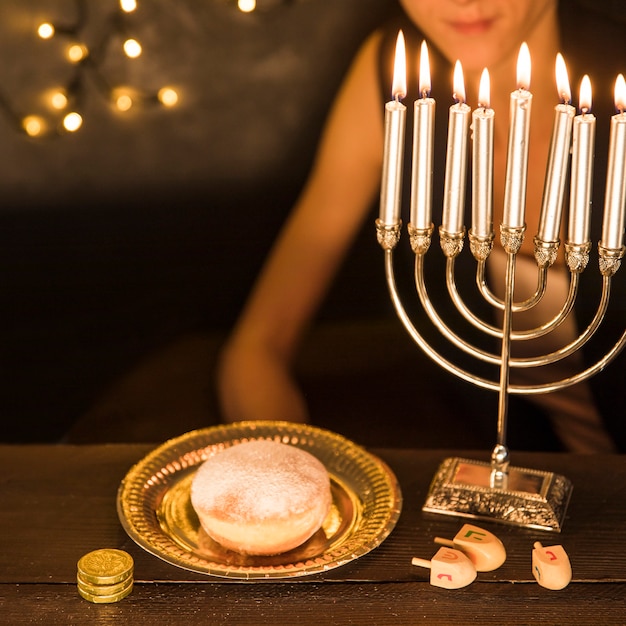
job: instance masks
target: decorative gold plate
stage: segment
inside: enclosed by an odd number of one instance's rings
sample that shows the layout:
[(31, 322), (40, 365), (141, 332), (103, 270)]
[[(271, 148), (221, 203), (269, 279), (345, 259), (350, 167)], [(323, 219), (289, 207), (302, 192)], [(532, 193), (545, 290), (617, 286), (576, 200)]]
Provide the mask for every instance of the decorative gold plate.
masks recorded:
[[(230, 578), (243, 579), (296, 577), (330, 570), (357, 559), (380, 545), (394, 528), (401, 511), (402, 499), (400, 488), (393, 473), (384, 462), (342, 436), (327, 430), (295, 423), (262, 421), (258, 422), (242, 422), (193, 431), (164, 443), (131, 468), (119, 487), (117, 501), (118, 516), (126, 532), (142, 548), (169, 563), (189, 571)], [(333, 500), (331, 510), (321, 529), (309, 540), (294, 550), (274, 556), (246, 556), (227, 550), (211, 539), (202, 529), (190, 501), (190, 486), (198, 466), (212, 455), (229, 446), (255, 439), (270, 439), (301, 448), (316, 456), (326, 467), (330, 475)]]

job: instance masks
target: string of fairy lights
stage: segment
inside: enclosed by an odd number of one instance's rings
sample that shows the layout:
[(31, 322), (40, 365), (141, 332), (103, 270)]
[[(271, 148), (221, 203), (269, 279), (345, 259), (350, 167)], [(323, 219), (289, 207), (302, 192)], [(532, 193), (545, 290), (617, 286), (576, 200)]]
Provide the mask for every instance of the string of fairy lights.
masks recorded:
[[(17, 110), (8, 96), (0, 90), (0, 110), (17, 131), (31, 138), (56, 137), (78, 132), (83, 126), (84, 99), (87, 91), (86, 79), (91, 78), (90, 82), (115, 111), (122, 113), (139, 107), (154, 106), (169, 108), (176, 106), (179, 101), (179, 94), (173, 86), (163, 86), (154, 93), (146, 93), (132, 86), (111, 84), (104, 70), (105, 61), (113, 46), (121, 46), (122, 52), (130, 62), (143, 54), (141, 42), (132, 36), (133, 24), (129, 16), (138, 10), (138, 0), (118, 0), (115, 12), (110, 15), (100, 40), (88, 46), (83, 35), (90, 18), (89, 10), (94, 0), (75, 0), (75, 19), (70, 23), (41, 22), (37, 27), (35, 35), (42, 40), (63, 39), (67, 44), (64, 51), (65, 59), (73, 68), (70, 78), (63, 84), (44, 93), (47, 114), (27, 113)], [(263, 11), (290, 3), (294, 0), (226, 0), (236, 5), (238, 10), (244, 13)]]
[(132, 34), (132, 24), (127, 17), (138, 9), (137, 0), (119, 0), (118, 9), (107, 22), (107, 27), (99, 41), (88, 46), (81, 35), (89, 20), (89, 0), (75, 0), (75, 18), (72, 24), (58, 24), (51, 22), (44, 22), (38, 25), (35, 34), (43, 40), (62, 38), (67, 42), (65, 49), (66, 60), (74, 69), (66, 83), (45, 93), (45, 98), (49, 115), (22, 114), (14, 109), (7, 97), (0, 93), (0, 107), (19, 131), (33, 138), (56, 136), (79, 131), (83, 125), (83, 102), (86, 91), (86, 79), (91, 77), (100, 94), (117, 112), (126, 112), (135, 107), (154, 105), (168, 108), (177, 105), (179, 97), (175, 88), (165, 85), (153, 93), (147, 93), (130, 86), (111, 84), (103, 69), (104, 63), (113, 45), (121, 45), (123, 54), (130, 61), (139, 57), (143, 52), (141, 44)]

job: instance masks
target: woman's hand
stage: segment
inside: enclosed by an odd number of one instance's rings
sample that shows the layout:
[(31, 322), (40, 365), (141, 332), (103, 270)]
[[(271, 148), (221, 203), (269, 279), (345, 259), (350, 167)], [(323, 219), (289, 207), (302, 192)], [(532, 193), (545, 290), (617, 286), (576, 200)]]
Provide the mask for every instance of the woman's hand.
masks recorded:
[(269, 350), (256, 346), (239, 344), (235, 341), (226, 346), (222, 354), (218, 370), (217, 389), (223, 421), (228, 423), (249, 420), (273, 420), (299, 422), (308, 422), (308, 416), (305, 401), (297, 385), (292, 377), (287, 363)]

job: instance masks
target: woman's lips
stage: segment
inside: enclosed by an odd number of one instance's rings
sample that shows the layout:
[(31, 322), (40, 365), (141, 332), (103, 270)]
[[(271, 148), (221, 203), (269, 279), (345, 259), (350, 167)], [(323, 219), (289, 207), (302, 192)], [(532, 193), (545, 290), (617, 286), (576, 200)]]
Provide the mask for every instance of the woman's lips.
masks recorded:
[(482, 20), (466, 21), (454, 21), (448, 22), (450, 27), (459, 34), (464, 35), (482, 35), (489, 31), (494, 21), (493, 19), (480, 19)]

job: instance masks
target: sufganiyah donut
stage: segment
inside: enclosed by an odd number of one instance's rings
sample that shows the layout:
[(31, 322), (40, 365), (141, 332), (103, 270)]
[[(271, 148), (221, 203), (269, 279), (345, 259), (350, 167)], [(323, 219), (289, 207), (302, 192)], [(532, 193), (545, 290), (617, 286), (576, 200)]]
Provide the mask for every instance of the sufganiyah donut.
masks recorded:
[(251, 555), (271, 555), (288, 551), (302, 544), (320, 529), (330, 509), (331, 503), (330, 478), (324, 465), (312, 454), (300, 448), (270, 440), (259, 439), (239, 443), (226, 448), (208, 459), (201, 465), (193, 479), (191, 489), (191, 501), (204, 531), (214, 540), (230, 550)]

